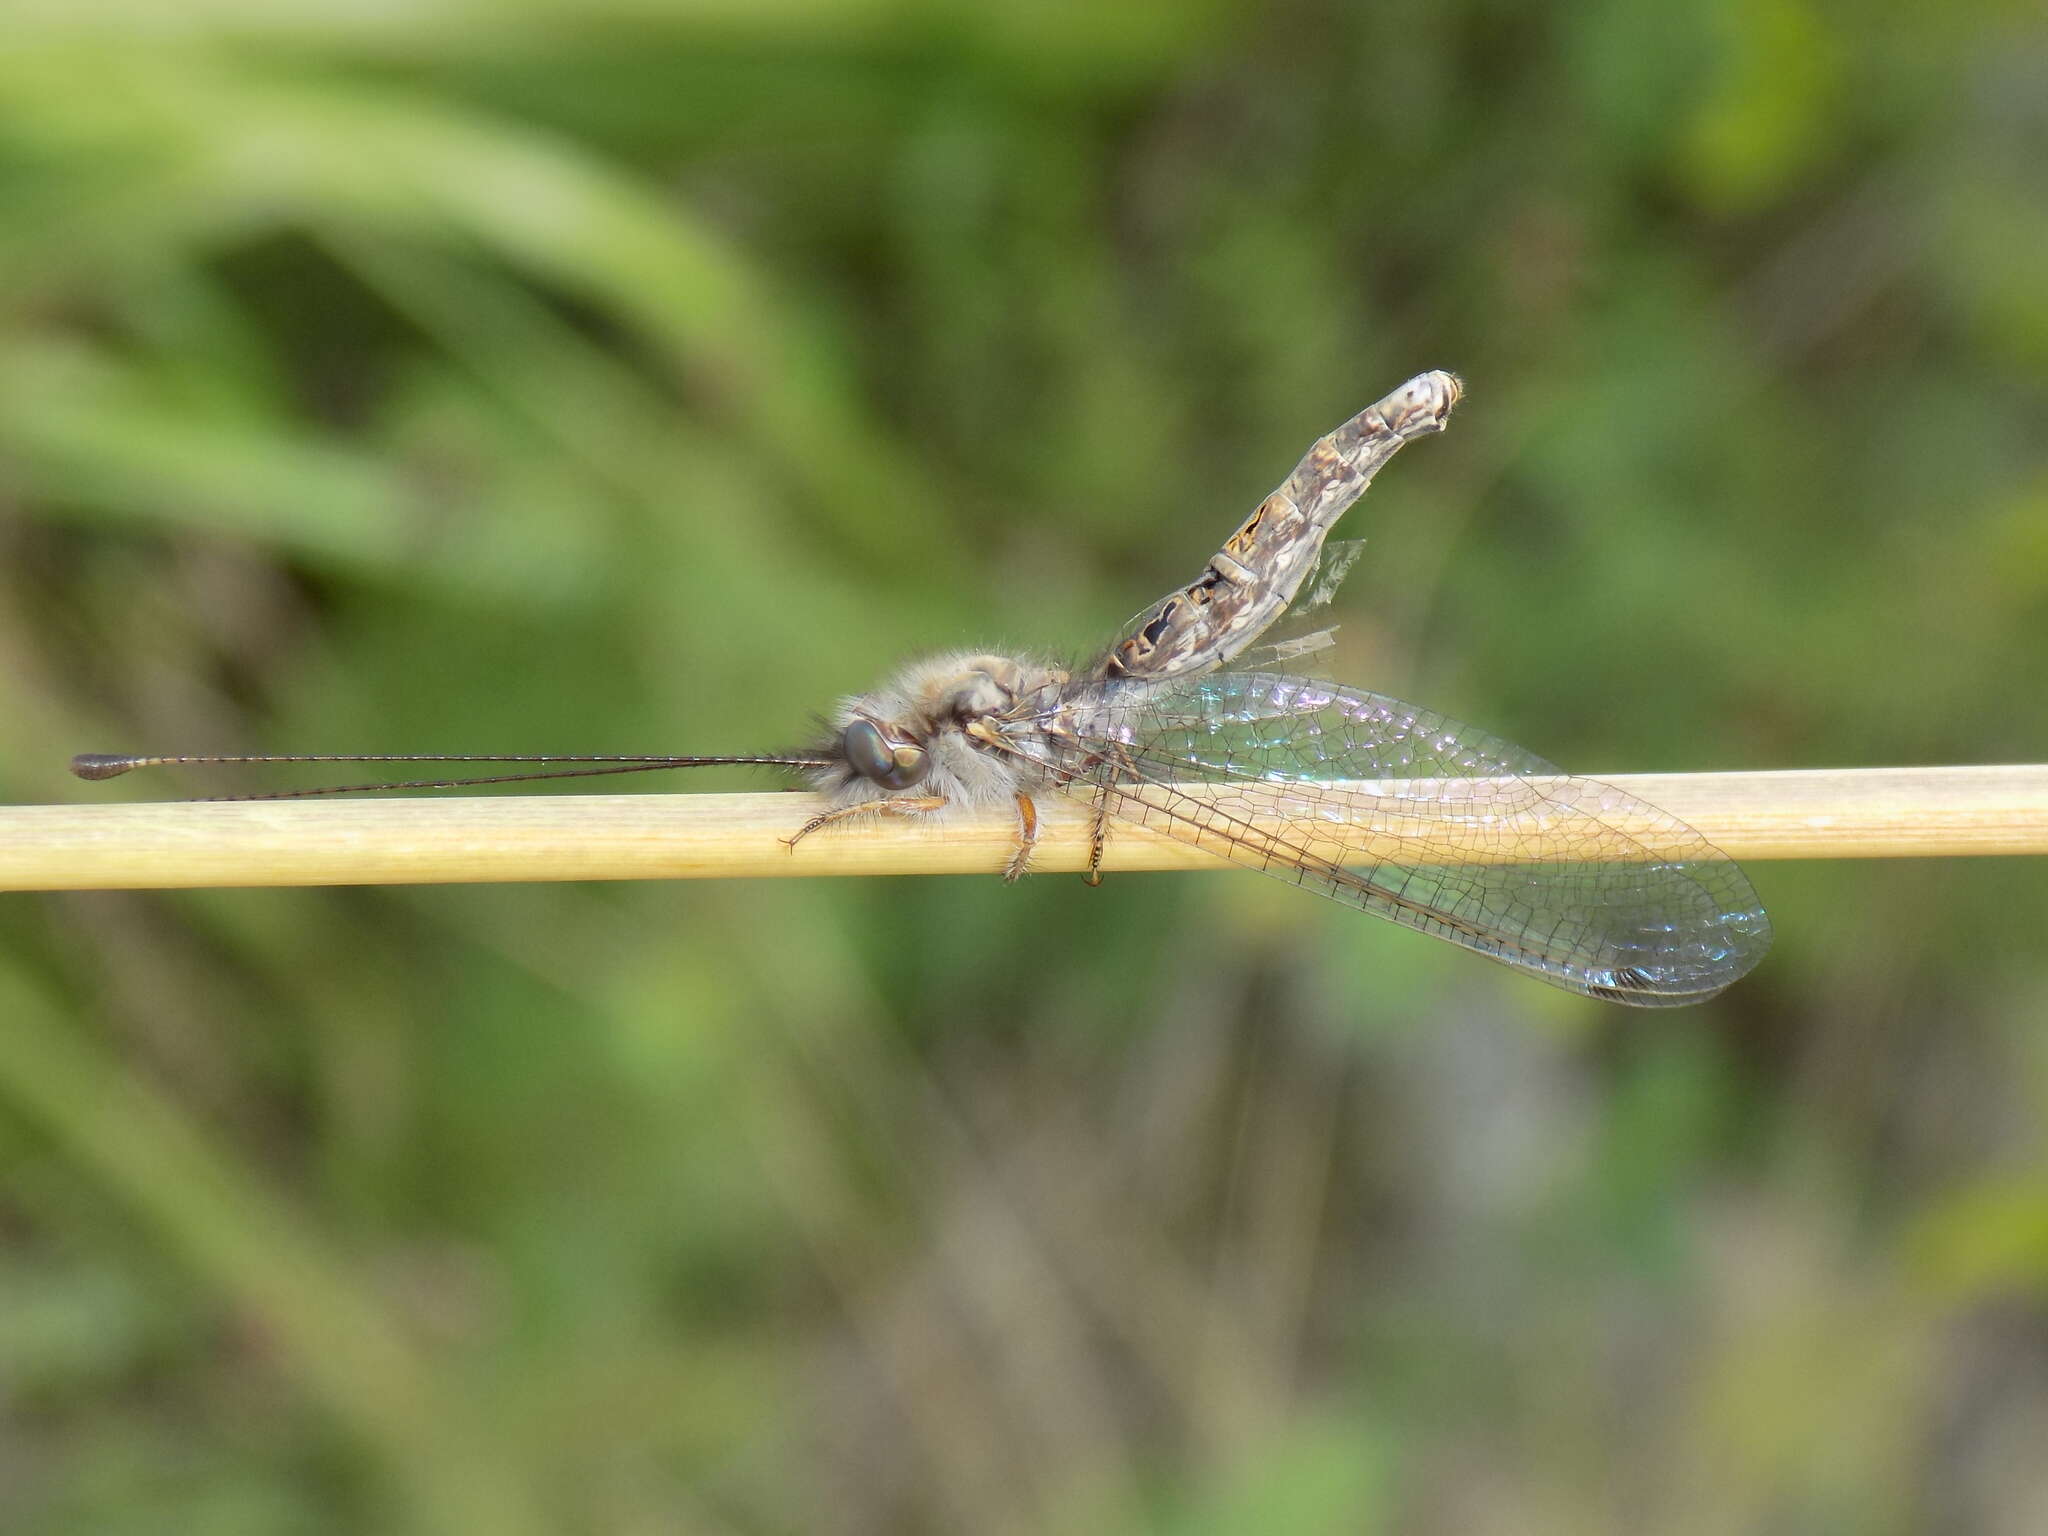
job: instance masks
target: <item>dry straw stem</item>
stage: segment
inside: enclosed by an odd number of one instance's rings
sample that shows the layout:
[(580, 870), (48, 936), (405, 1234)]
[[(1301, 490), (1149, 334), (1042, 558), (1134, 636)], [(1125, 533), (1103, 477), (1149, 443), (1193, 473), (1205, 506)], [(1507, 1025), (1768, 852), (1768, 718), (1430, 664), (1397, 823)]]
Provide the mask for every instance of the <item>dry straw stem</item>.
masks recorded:
[[(0, 807), (0, 890), (95, 889), (963, 873), (999, 871), (1013, 852), (1017, 821), (1008, 811), (936, 822), (885, 817), (825, 830), (790, 848), (784, 842), (819, 805), (808, 794), (597, 795)], [(2048, 853), (2048, 765), (1625, 776), (1605, 780), (1677, 815), (1737, 860)], [(1146, 830), (1112, 822), (1102, 868), (1109, 871), (1224, 868), (1218, 857)], [(1088, 809), (1056, 795), (1040, 800), (1041, 836), (1032, 867), (1039, 872), (1081, 871), (1089, 858)]]

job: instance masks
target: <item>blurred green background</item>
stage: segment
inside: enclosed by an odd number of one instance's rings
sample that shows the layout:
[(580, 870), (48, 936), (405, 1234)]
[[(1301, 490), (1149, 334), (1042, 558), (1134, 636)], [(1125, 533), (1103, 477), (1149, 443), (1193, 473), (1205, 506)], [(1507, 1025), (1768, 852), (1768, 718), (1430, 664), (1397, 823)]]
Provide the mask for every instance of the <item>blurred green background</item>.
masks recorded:
[[(1373, 540), (1341, 601), (1336, 674), (1476, 720), (1584, 773), (2030, 760), (2048, 757), (2048, 31), (2037, 7), (1728, 0), (1712, 5), (894, 3), (0, 0), (0, 792), (26, 802), (277, 787), (219, 778), (81, 787), (62, 775), (73, 750), (741, 751), (801, 741), (813, 713), (919, 650), (974, 642), (1080, 653), (1195, 567), (1314, 437), (1421, 368), (1458, 368), (1471, 390), (1451, 433), (1402, 455), (1344, 530)], [(2048, 1528), (2048, 877), (2036, 862), (1756, 865), (1780, 938), (1771, 960), (1721, 1002), (1673, 1018), (1599, 1007), (1248, 875), (816, 882), (76, 895), (0, 903), (0, 1527), (12, 1532), (2033, 1532)]]

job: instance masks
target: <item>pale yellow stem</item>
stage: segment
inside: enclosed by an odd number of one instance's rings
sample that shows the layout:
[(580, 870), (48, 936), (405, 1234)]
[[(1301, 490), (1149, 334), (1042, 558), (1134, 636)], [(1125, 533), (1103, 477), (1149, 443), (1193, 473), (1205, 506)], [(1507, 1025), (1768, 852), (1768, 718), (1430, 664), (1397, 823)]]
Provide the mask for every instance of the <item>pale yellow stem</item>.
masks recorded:
[[(343, 801), (201, 802), (0, 807), (0, 890), (150, 888), (1002, 872), (1016, 847), (1017, 813), (1007, 802), (983, 815), (931, 820), (891, 817), (826, 829), (789, 848), (784, 843), (820, 806), (809, 794), (759, 793), (608, 796), (430, 797)], [(1740, 860), (2048, 853), (2048, 765), (1612, 776), (1605, 781), (1682, 818), (1730, 856)], [(1152, 831), (1113, 821), (1102, 868), (1109, 871), (1224, 868), (1217, 857)], [(1090, 853), (1090, 811), (1056, 794), (1039, 799), (1040, 835), (1031, 866), (1037, 872), (1082, 871)]]

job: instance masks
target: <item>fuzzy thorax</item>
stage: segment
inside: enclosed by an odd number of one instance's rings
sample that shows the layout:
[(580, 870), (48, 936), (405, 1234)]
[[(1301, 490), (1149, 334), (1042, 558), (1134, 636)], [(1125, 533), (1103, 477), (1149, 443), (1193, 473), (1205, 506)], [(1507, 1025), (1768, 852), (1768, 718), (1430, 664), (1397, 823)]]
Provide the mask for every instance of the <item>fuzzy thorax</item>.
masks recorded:
[(832, 714), (832, 739), (821, 748), (834, 762), (813, 772), (813, 787), (839, 808), (892, 797), (892, 792), (856, 770), (847, 759), (844, 744), (846, 729), (862, 719), (874, 723), (889, 739), (917, 743), (929, 756), (929, 770), (913, 793), (945, 800), (948, 806), (984, 807), (1010, 801), (1016, 793), (1039, 787), (1043, 776), (1034, 761), (1015, 753), (991, 749), (968, 734), (967, 727), (981, 720), (1013, 718), (1051, 696), (1067, 681), (1068, 673), (1043, 661), (967, 651), (940, 655), (909, 664), (877, 690), (843, 699)]

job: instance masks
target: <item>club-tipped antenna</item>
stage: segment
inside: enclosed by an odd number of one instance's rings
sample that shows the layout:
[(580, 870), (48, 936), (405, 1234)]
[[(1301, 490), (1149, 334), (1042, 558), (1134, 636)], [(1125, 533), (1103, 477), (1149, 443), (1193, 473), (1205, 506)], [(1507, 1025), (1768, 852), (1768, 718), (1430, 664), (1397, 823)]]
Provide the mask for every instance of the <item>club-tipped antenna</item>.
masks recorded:
[(259, 765), (375, 763), (579, 764), (583, 766), (494, 775), (386, 781), (207, 797), (218, 802), (290, 799), (391, 790), (451, 789), (530, 781), (615, 775), (704, 766), (768, 766), (802, 768), (829, 766), (831, 759), (810, 753), (711, 756), (552, 754), (220, 754), (130, 755), (87, 753), (73, 757), (69, 769), (82, 780), (108, 780), (138, 769), (165, 766)]

